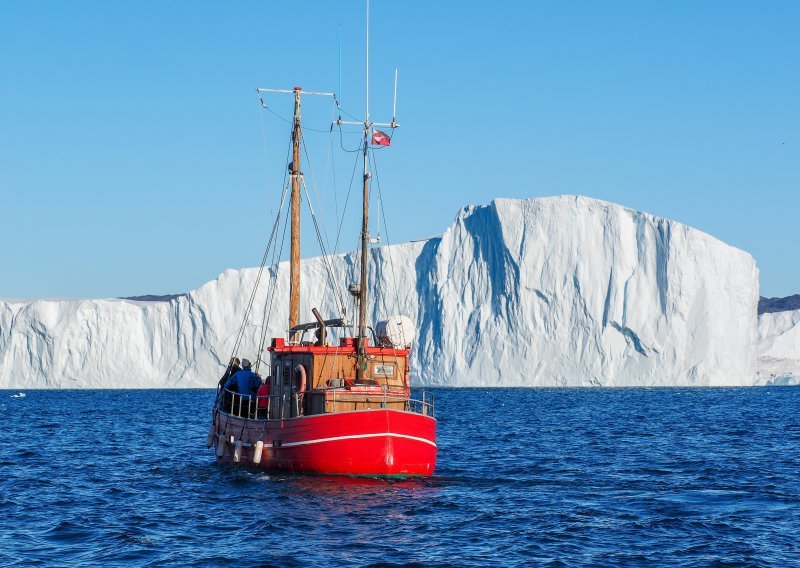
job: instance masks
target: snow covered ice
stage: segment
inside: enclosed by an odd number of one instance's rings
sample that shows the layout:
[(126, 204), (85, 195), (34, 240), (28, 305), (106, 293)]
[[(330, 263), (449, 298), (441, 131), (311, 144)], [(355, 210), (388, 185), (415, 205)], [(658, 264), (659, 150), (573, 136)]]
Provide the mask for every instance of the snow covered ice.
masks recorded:
[[(758, 271), (751, 255), (685, 225), (613, 204), (583, 197), (563, 196), (524, 200), (496, 199), (490, 205), (464, 208), (441, 237), (371, 250), (369, 302), (372, 322), (396, 314), (409, 315), (418, 327), (411, 379), (417, 385), (488, 386), (591, 386), (746, 385), (756, 383), (759, 336), (757, 325)], [(259, 269), (227, 270), (215, 280), (169, 302), (140, 302), (124, 300), (49, 300), (0, 302), (0, 388), (64, 387), (187, 387), (215, 385), (229, 355)], [(264, 277), (245, 334), (240, 356), (255, 358), (263, 309), (274, 281), (277, 289), (267, 337), (283, 336), (288, 314), (288, 263), (277, 266), (277, 281)], [(310, 310), (316, 306), (326, 318), (339, 316), (337, 296), (328, 289), (324, 259), (314, 258), (302, 261), (301, 321), (314, 321)], [(357, 258), (351, 254), (335, 256), (332, 261), (344, 297), (348, 284), (357, 281)], [(769, 353), (783, 348), (776, 339)]]
[(785, 385), (800, 384), (800, 310), (788, 311), (761, 314), (758, 319), (758, 380), (758, 384)]

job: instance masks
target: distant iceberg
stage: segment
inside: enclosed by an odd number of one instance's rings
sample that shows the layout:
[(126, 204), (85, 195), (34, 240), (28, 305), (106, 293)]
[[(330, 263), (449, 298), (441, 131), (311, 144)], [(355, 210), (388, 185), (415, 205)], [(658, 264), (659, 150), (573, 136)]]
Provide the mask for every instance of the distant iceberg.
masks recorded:
[(795, 310), (761, 314), (758, 319), (758, 384), (773, 385), (800, 385), (800, 310)]
[[(418, 385), (481, 386), (592, 386), (747, 385), (756, 383), (758, 272), (752, 256), (688, 226), (607, 202), (582, 197), (564, 196), (524, 200), (498, 199), (488, 205), (464, 208), (441, 237), (372, 249), (369, 298), (373, 322), (389, 314), (408, 314), (417, 324), (417, 335), (411, 380)], [(215, 384), (231, 351), (258, 269), (229, 270), (198, 289), (166, 301), (102, 300), (0, 301), (0, 388), (93, 387), (208, 387)], [(288, 267), (284, 262), (271, 270), (277, 272), (275, 307), (267, 336), (282, 336), (288, 316)], [(321, 297), (328, 278), (322, 258), (311, 258), (302, 263), (302, 298)], [(239, 354), (256, 357), (261, 315), (268, 291), (266, 286), (258, 294)], [(342, 288), (357, 280), (355, 256), (338, 255), (331, 259)], [(312, 321), (311, 307), (318, 307), (325, 317), (340, 316), (333, 293), (320, 305), (301, 304), (301, 320)]]

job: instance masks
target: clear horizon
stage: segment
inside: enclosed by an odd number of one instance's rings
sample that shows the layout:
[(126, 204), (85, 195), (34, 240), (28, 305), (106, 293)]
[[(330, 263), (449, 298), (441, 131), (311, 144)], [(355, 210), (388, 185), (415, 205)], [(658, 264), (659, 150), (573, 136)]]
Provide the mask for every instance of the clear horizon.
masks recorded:
[[(799, 3), (793, 2), (668, 3), (509, 3), (489, 8), (478, 3), (445, 4), (371, 2), (370, 113), (377, 122), (391, 119), (393, 68), (399, 68), (397, 132), (391, 147), (377, 153), (379, 179), (386, 206), (391, 244), (441, 234), (463, 206), (485, 204), (497, 197), (526, 198), (579, 193), (684, 223), (752, 254), (760, 270), (761, 295), (775, 298), (800, 293), (797, 213), (800, 209), (800, 80)], [(344, 109), (357, 116), (363, 114), (364, 5), (361, 1), (340, 5), (303, 1), (299, 24), (287, 5), (189, 3), (75, 2), (5, 3), (0, 10), (0, 205), (5, 215), (0, 227), (0, 298), (113, 297), (187, 292), (218, 276), (223, 270), (258, 265), (281, 189), (291, 102), (277, 95), (266, 100), (273, 113), (260, 111), (255, 87), (337, 90)], [(323, 209), (331, 243), (351, 178), (353, 156), (339, 149), (357, 146), (357, 136), (327, 132), (336, 110), (325, 100), (303, 99), (311, 164), (305, 167), (310, 191)], [(351, 200), (338, 253), (354, 249), (359, 221)], [(319, 254), (311, 231), (307, 231), (303, 256)]]

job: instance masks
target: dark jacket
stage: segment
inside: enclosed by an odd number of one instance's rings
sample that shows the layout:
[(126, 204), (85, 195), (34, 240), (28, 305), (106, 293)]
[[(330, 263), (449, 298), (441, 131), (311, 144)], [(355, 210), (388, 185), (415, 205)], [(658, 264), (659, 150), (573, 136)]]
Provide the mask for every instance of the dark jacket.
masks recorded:
[(242, 395), (243, 400), (249, 400), (249, 396), (257, 393), (258, 388), (261, 384), (260, 376), (253, 372), (248, 368), (238, 371), (228, 379), (225, 385), (226, 389), (235, 391)]
[(229, 365), (224, 374), (220, 379), (219, 384), (221, 387), (225, 385), (230, 377), (242, 369), (240, 366), (233, 364), (235, 365)]

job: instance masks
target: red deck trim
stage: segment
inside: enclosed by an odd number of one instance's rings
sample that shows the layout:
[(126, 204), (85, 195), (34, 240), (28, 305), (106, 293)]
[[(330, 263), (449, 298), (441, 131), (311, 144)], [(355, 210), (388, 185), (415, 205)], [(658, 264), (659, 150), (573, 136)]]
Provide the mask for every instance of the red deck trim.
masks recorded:
[[(305, 345), (276, 345), (273, 341), (273, 346), (268, 347), (268, 351), (279, 354), (293, 353), (306, 354), (333, 355), (338, 354), (345, 355), (356, 354), (358, 350), (353, 346), (327, 346)], [(406, 349), (398, 349), (382, 347), (375, 347), (369, 346), (365, 348), (366, 355), (371, 355), (387, 357), (407, 357), (410, 351)]]
[(391, 408), (366, 408), (368, 409), (342, 411), (313, 414), (284, 418), (268, 419), (260, 419), (240, 417), (218, 409), (217, 412), (232, 419), (243, 421), (258, 423), (259, 425), (264, 422), (271, 423), (268, 426), (281, 422), (286, 422), (298, 420), (309, 420), (320, 417), (337, 416), (352, 414), (385, 412), (410, 415), (416, 417), (422, 417), (437, 422), (436, 418), (419, 412), (395, 409)]

